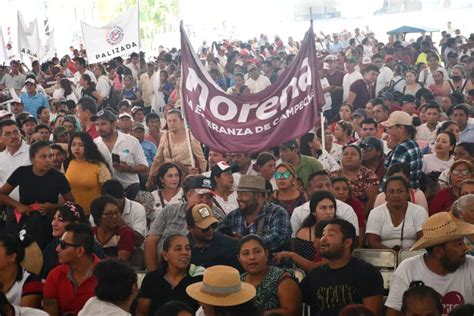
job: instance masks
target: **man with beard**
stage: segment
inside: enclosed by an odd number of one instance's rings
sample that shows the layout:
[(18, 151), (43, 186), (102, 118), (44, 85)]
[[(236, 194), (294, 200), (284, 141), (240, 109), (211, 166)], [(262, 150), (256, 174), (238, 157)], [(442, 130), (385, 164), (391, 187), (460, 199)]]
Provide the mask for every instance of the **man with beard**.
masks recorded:
[(323, 235), (320, 241), (320, 253), (322, 257), (328, 260), (327, 264), (317, 268), (310, 272), (301, 284), (303, 296), (303, 302), (310, 305), (312, 313), (324, 316), (338, 315), (341, 309), (347, 305), (354, 304), (362, 304), (376, 315), (381, 315), (383, 295), (383, 279), (379, 271), (372, 265), (351, 255), (356, 242), (355, 228), (351, 223), (339, 218), (330, 219), (323, 231)]
[(188, 237), (192, 254), (191, 263), (198, 266), (209, 267), (215, 265), (228, 265), (236, 268), (240, 268), (237, 258), (239, 250), (238, 243), (236, 240), (215, 231), (218, 221), (214, 216), (211, 208), (206, 204), (200, 203), (187, 210), (186, 215), (186, 220), (187, 228), (189, 232)]
[(138, 174), (146, 174), (148, 171), (148, 164), (142, 148), (138, 140), (134, 137), (116, 130), (117, 119), (116, 115), (108, 110), (102, 110), (90, 119), (96, 124), (99, 135), (95, 140), (99, 150), (110, 166), (113, 166), (113, 179), (119, 181), (124, 188), (127, 194), (127, 198), (134, 200), (140, 188)]
[(270, 252), (275, 252), (288, 249), (291, 236), (291, 227), (288, 214), (285, 209), (278, 205), (266, 202), (266, 196), (267, 192), (264, 178), (259, 176), (247, 175), (242, 175), (237, 188), (237, 201), (240, 207), (229, 213), (219, 225), (220, 232), (229, 231), (235, 239), (239, 240), (244, 236), (251, 234), (258, 234), (263, 240)]
[(403, 261), (396, 270), (392, 281), (388, 298), (385, 304), (388, 308), (386, 315), (391, 316), (401, 315), (402, 299), (403, 294), (413, 281), (421, 281), (427, 286), (431, 287), (442, 296), (443, 309), (443, 315), (447, 315), (455, 306), (474, 303), (474, 293), (473, 289), (474, 279), (474, 258), (466, 255), (467, 247), (464, 241), (465, 237), (474, 234), (474, 225), (463, 222), (455, 221), (448, 212), (440, 212), (432, 216), (422, 225), (423, 235), (413, 246), (410, 250), (426, 249), (427, 254), (421, 254)]

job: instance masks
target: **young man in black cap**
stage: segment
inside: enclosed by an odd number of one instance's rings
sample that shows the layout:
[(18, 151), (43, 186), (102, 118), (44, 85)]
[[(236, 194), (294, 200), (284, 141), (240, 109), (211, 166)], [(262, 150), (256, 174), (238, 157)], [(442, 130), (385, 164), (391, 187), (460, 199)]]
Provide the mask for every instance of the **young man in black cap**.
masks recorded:
[[(188, 183), (183, 188), (186, 200), (181, 203), (167, 204), (157, 216), (155, 220), (151, 225), (146, 238), (144, 246), (145, 260), (145, 264), (148, 271), (155, 271), (158, 267), (158, 259), (161, 252), (164, 240), (169, 236), (177, 233), (187, 235), (186, 210), (197, 204), (204, 203), (212, 207), (213, 195), (214, 194), (212, 184), (210, 179), (203, 176), (197, 176), (190, 179)], [(213, 215), (217, 220), (221, 220), (226, 216), (220, 209), (213, 207)]]
[(237, 193), (233, 190), (234, 186), (234, 179), (233, 174), (239, 171), (239, 166), (232, 166), (224, 161), (220, 161), (211, 168), (211, 180), (215, 188), (215, 194), (213, 199), (214, 205), (221, 209), (225, 214), (229, 213), (233, 210), (238, 208)]

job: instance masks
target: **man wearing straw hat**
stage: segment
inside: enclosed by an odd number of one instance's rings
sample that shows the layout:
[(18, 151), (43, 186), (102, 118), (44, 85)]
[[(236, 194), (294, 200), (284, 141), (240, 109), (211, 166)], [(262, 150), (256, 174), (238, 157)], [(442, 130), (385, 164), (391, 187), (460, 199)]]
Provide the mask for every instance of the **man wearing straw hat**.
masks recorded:
[(252, 175), (242, 175), (237, 188), (237, 201), (240, 207), (232, 211), (219, 224), (219, 229), (223, 231), (224, 228), (230, 229), (235, 239), (240, 239), (244, 236), (251, 234), (256, 234), (262, 237), (265, 244), (271, 252), (280, 251), (286, 249), (289, 245), (291, 237), (291, 226), (288, 214), (285, 209), (278, 205), (270, 203), (266, 203), (266, 196), (267, 192), (264, 178)]
[(447, 315), (452, 309), (459, 305), (474, 303), (474, 257), (465, 255), (467, 249), (464, 238), (474, 233), (474, 225), (463, 222), (455, 221), (448, 212), (440, 212), (430, 217), (422, 226), (423, 236), (414, 244), (410, 250), (426, 249), (427, 253), (410, 258), (402, 262), (395, 272), (388, 298), (385, 304), (388, 308), (386, 316), (400, 315), (403, 293), (408, 289), (411, 282), (416, 281), (421, 281), (427, 286), (431, 287), (441, 295), (444, 308), (443, 315)]

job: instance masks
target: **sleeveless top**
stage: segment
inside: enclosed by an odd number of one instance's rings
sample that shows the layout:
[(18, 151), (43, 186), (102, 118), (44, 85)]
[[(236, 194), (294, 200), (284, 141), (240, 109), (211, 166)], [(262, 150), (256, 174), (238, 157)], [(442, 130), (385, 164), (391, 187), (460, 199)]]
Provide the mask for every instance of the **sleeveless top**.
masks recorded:
[(309, 227), (309, 236), (310, 240), (306, 240), (298, 237), (294, 238), (294, 249), (295, 253), (308, 260), (314, 261), (316, 256), (316, 250), (312, 241), (312, 234), (311, 227)]
[[(260, 310), (264, 311), (268, 310), (277, 309), (281, 307), (278, 297), (278, 287), (281, 282), (291, 276), (283, 276), (287, 271), (274, 266), (269, 266), (266, 274), (259, 284), (256, 288), (255, 306)], [(241, 280), (244, 282), (248, 274), (246, 273), (241, 275)]]

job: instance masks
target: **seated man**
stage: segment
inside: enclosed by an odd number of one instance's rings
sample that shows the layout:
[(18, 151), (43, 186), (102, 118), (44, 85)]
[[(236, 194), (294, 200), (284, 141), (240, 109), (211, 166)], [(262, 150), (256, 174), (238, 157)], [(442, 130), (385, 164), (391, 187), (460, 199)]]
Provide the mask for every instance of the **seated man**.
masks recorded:
[(192, 253), (191, 263), (197, 266), (209, 267), (215, 265), (228, 265), (236, 268), (240, 268), (237, 257), (239, 250), (238, 241), (215, 231), (218, 221), (213, 215), (212, 209), (207, 204), (199, 204), (186, 211), (186, 218), (187, 228), (189, 232), (188, 237), (191, 248), (191, 255)]
[(344, 306), (352, 304), (362, 304), (376, 315), (381, 315), (384, 288), (382, 274), (373, 266), (351, 255), (356, 242), (355, 226), (342, 219), (337, 218), (329, 220), (323, 231), (323, 235), (320, 241), (321, 245), (320, 255), (328, 260), (328, 264), (316, 268), (308, 274), (301, 284), (303, 296), (303, 302), (310, 305), (312, 313), (322, 316), (337, 315)]
[(474, 257), (465, 255), (467, 249), (464, 238), (474, 233), (474, 225), (462, 222), (455, 222), (450, 214), (446, 212), (440, 212), (431, 216), (422, 226), (423, 236), (412, 246), (410, 250), (426, 249), (427, 253), (418, 255), (403, 261), (396, 270), (390, 289), (389, 295), (385, 304), (388, 308), (386, 315), (390, 316), (401, 315), (402, 295), (413, 281), (421, 281), (427, 286), (431, 287), (441, 295), (444, 308), (443, 315), (447, 315), (455, 305), (474, 303), (474, 293), (473, 289), (474, 279)]
[(242, 175), (239, 183), (237, 189), (239, 208), (229, 213), (219, 225), (219, 231), (230, 230), (233, 234), (234, 238), (239, 239), (249, 234), (256, 234), (261, 236), (268, 249), (272, 252), (286, 250), (289, 246), (291, 235), (291, 227), (288, 214), (285, 209), (278, 205), (266, 202), (266, 197), (267, 191), (265, 185), (265, 181), (261, 176)]
[(96, 277), (93, 274), (94, 267), (100, 261), (93, 253), (94, 239), (92, 230), (89, 225), (80, 223), (75, 223), (67, 225), (59, 245), (57, 248), (59, 261), (60, 265), (53, 269), (48, 275), (44, 285), (43, 302), (43, 309), (51, 315), (77, 314), (81, 310), (88, 299), (94, 296), (97, 283)]

